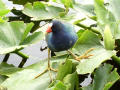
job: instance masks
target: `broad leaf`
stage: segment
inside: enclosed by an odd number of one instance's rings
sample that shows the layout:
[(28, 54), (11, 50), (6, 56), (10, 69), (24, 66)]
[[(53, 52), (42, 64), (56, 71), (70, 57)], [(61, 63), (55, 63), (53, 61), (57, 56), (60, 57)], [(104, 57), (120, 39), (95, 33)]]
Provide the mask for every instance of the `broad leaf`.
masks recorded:
[[(50, 83), (50, 79), (49, 72), (44, 73), (44, 74), (39, 77), (35, 79), (35, 75), (36, 76), (44, 71), (47, 67), (47, 60), (41, 60), (41, 61), (37, 63), (27, 67), (22, 70), (12, 74), (10, 77), (11, 78), (6, 79), (1, 85), (1, 86), (6, 87), (7, 87), (8, 90), (25, 90), (23, 89), (28, 90), (46, 90), (51, 82)], [(57, 66), (58, 66), (60, 62), (65, 60), (66, 56), (61, 56), (59, 57), (55, 57), (51, 59), (51, 65), (52, 67)], [(55, 78), (56, 73), (52, 71), (51, 71), (53, 79), (54, 78)]]
[(110, 0), (110, 4), (109, 2), (110, 6), (109, 7), (111, 12), (113, 13), (116, 19), (116, 21), (119, 21), (120, 19), (120, 13), (119, 15), (120, 11), (120, 7), (119, 2), (120, 4), (120, 0)]
[(58, 69), (57, 77), (56, 78), (57, 80), (61, 80), (62, 81), (64, 77), (68, 74), (71, 74), (72, 72), (72, 61), (68, 60), (67, 59), (65, 63), (60, 65)]
[(74, 9), (80, 13), (84, 13), (83, 12), (88, 15), (90, 16), (91, 15), (95, 15), (94, 10), (94, 5), (90, 4), (86, 4), (84, 5), (77, 3), (74, 4)]
[(35, 43), (41, 40), (42, 38), (43, 40), (43, 33), (41, 31), (37, 32), (35, 32), (31, 35), (28, 35), (28, 34), (30, 31), (33, 25), (33, 23), (28, 24), (24, 24), (24, 23), (19, 21), (15, 21), (13, 22), (8, 22), (0, 23), (0, 54), (5, 54), (11, 52), (15, 50), (20, 49), (27, 46)]
[(73, 3), (76, 1), (72, 0), (51, 0), (55, 2), (64, 4), (65, 7), (68, 8), (70, 7), (73, 8)]
[(4, 82), (5, 81), (7, 77), (3, 75), (0, 75), (0, 84)]
[(110, 26), (110, 29), (112, 33), (113, 37), (115, 37), (115, 39), (120, 39), (120, 34), (119, 36), (120, 33), (119, 24), (120, 26), (119, 22), (116, 22), (120, 20), (116, 20), (115, 16), (116, 18), (116, 15), (114, 15), (114, 12), (111, 12), (111, 10), (105, 8), (104, 4), (104, 0), (94, 0), (95, 2), (94, 7), (95, 5), (95, 11), (97, 18), (98, 25), (99, 25), (101, 29), (101, 33), (103, 34), (105, 26), (108, 25)]
[[(35, 79), (34, 78), (39, 72), (40, 74), (40, 71), (36, 71), (31, 69), (26, 69), (20, 72), (16, 73), (2, 83), (1, 86), (5, 86), (6, 87), (10, 90), (24, 90), (22, 89), (29, 90), (45, 90), (48, 86), (50, 84), (50, 80), (49, 73), (48, 72), (43, 75), (39, 78)], [(44, 67), (43, 69), (45, 69)], [(53, 73), (52, 74), (53, 76)]]
[(58, 81), (58, 80), (54, 82), (54, 86), (51, 87), (45, 90), (68, 90), (66, 85), (61, 81)]
[(74, 72), (74, 73), (66, 75), (66, 77), (64, 77), (63, 81), (61, 81), (57, 80), (53, 82), (50, 86), (51, 87), (46, 90), (74, 90), (78, 89), (78, 83), (79, 85), (78, 77), (76, 72)]
[(62, 8), (50, 5), (46, 4), (48, 3), (40, 2), (34, 2), (33, 5), (29, 3), (24, 6), (24, 8), (23, 13), (33, 18), (31, 19), (36, 21), (39, 20), (47, 20), (57, 18), (59, 18), (61, 13), (64, 12), (64, 9)]
[(105, 64), (105, 65), (100, 67), (95, 71), (94, 76), (93, 83), (86, 87), (82, 87), (81, 90), (109, 90), (109, 89), (120, 77), (116, 70), (117, 69), (112, 70), (113, 66), (109, 64)]
[(80, 38), (79, 38), (77, 42), (73, 48), (73, 52), (80, 56), (81, 55), (91, 48), (94, 48), (94, 50), (88, 53), (88, 55), (92, 54), (94, 56), (90, 56), (88, 59), (84, 59), (77, 63), (79, 63), (79, 65), (77, 67), (77, 73), (80, 74), (84, 74), (91, 73), (93, 72), (95, 68), (99, 67), (100, 64), (105, 61), (111, 58), (111, 55), (112, 57), (115, 53), (114, 52), (109, 50), (105, 50), (101, 43), (100, 44), (100, 40), (97, 35), (92, 32), (87, 30), (88, 31), (84, 31)]
[(26, 30), (25, 30), (23, 35), (22, 36), (21, 42), (23, 42), (28, 35), (31, 30), (33, 26), (33, 23), (31, 23), (27, 25)]
[(7, 64), (3, 62), (0, 64), (0, 75), (4, 75), (9, 76), (14, 73), (18, 71), (23, 70), (12, 65)]
[(79, 82), (78, 77), (76, 72), (75, 72), (71, 74), (69, 74), (65, 77), (64, 77), (63, 81), (66, 86), (67, 86), (68, 90), (75, 90), (76, 89), (77, 90), (79, 85)]
[(115, 20), (114, 16), (113, 15), (110, 11), (105, 8), (104, 4), (104, 0), (93, 0), (95, 1), (94, 6), (95, 4), (95, 11), (97, 18), (97, 22), (98, 20), (99, 24), (104, 25), (108, 23), (114, 22)]
[(10, 10), (6, 8), (5, 4), (1, 1), (3, 0), (0, 0), (0, 16), (3, 16), (10, 12)]

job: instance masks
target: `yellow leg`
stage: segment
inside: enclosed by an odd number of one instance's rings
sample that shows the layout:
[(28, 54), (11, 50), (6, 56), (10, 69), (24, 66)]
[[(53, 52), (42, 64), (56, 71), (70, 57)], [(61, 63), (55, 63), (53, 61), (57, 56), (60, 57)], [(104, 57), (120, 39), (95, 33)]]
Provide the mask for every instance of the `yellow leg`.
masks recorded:
[(69, 50), (68, 51), (74, 58), (75, 60), (80, 61), (82, 59), (86, 59), (90, 57), (90, 56), (94, 56), (92, 54), (88, 55), (88, 53), (94, 50), (94, 48), (90, 48), (90, 49), (86, 51), (83, 55), (79, 56), (77, 56), (74, 54)]
[(51, 69), (50, 62), (50, 49), (48, 47), (48, 65), (46, 69), (41, 73), (34, 78), (35, 79), (39, 77), (48, 71), (49, 71), (49, 75), (52, 82), (53, 81), (52, 76), (51, 70), (52, 71), (57, 72), (57, 70), (52, 68)]

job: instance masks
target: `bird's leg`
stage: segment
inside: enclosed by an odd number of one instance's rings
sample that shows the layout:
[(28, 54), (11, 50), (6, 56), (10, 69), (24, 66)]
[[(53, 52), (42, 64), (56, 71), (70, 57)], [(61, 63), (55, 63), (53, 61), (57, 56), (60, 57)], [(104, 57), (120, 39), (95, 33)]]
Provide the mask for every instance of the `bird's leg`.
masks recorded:
[(50, 65), (50, 49), (48, 47), (48, 65), (46, 69), (41, 73), (35, 77), (35, 79), (42, 75), (48, 71), (49, 71), (49, 75), (52, 82), (53, 81), (51, 72), (50, 71), (58, 72), (57, 71), (57, 70), (52, 68)]
[(57, 70), (52, 68), (50, 65), (50, 49), (48, 47), (48, 70), (51, 71), (49, 70), (56, 72), (57, 72)]
[(79, 56), (77, 56), (74, 54), (69, 50), (68, 51), (74, 58), (75, 60), (80, 61), (82, 59), (87, 59), (91, 56), (94, 56), (92, 54), (88, 55), (88, 53), (94, 50), (94, 48), (90, 48), (90, 49), (86, 51), (83, 55)]

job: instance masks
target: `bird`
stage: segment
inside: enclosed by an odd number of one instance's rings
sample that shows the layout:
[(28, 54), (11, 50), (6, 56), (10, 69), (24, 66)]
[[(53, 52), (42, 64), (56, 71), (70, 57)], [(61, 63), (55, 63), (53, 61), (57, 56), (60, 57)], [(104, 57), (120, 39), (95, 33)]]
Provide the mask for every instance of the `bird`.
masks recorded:
[(49, 70), (56, 71), (58, 71), (52, 68), (51, 69), (50, 62), (50, 51), (57, 52), (64, 51), (68, 51), (75, 59), (75, 60), (79, 61), (84, 58), (87, 58), (93, 55), (87, 55), (87, 53), (88, 53), (93, 50), (91, 49), (86, 52), (85, 53), (84, 55), (80, 56), (79, 57), (72, 53), (69, 49), (72, 48), (78, 39), (77, 33), (76, 33), (73, 25), (67, 22), (60, 20), (53, 20), (49, 25), (46, 31), (45, 38), (46, 42), (48, 46), (48, 68), (42, 73), (36, 76), (35, 78), (39, 77), (41, 75)]
[(87, 58), (94, 55), (87, 55), (89, 52), (93, 50), (93, 48), (91, 48), (84, 53), (83, 55), (79, 56), (79, 57), (72, 53), (69, 49), (72, 48), (78, 39), (78, 37), (76, 33), (73, 25), (64, 21), (57, 20), (53, 20), (51, 24), (49, 25), (47, 30), (46, 31), (46, 41), (49, 49), (54, 52), (58, 52), (67, 50), (74, 58), (75, 60), (79, 61), (84, 58)]
[(74, 45), (78, 38), (73, 26), (73, 25), (70, 24), (66, 22), (55, 20), (53, 20), (51, 24), (51, 26), (49, 26), (46, 32), (47, 32), (46, 35), (46, 40), (48, 47), (50, 50), (55, 52), (64, 51), (69, 49), (72, 48), (73, 44)]

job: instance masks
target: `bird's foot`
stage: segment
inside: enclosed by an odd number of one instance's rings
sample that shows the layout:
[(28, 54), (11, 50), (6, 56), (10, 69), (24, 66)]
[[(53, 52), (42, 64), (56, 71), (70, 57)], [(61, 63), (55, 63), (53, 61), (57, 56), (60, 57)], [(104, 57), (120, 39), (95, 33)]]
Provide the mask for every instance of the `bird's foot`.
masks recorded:
[(88, 53), (94, 50), (94, 48), (91, 48), (85, 52), (82, 56), (77, 56), (74, 54), (69, 50), (68, 51), (74, 58), (75, 60), (80, 61), (82, 59), (87, 59), (91, 56), (94, 56), (92, 54), (88, 55)]
[(87, 59), (92, 56), (94, 56), (92, 54), (88, 55), (88, 53), (94, 50), (94, 48), (90, 48), (90, 49), (86, 51), (83, 55), (79, 56), (75, 56), (75, 60), (80, 61), (82, 59)]
[(50, 67), (47, 68), (41, 73), (36, 76), (35, 76), (34, 80), (35, 79), (39, 77), (48, 71), (49, 71), (50, 80), (53, 82), (51, 71), (57, 72), (57, 70)]

